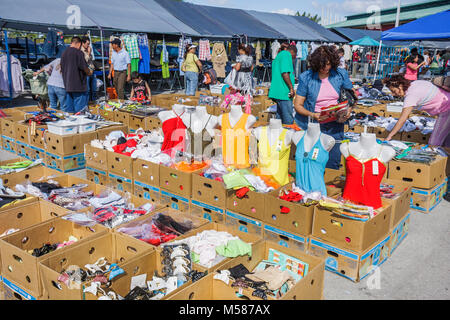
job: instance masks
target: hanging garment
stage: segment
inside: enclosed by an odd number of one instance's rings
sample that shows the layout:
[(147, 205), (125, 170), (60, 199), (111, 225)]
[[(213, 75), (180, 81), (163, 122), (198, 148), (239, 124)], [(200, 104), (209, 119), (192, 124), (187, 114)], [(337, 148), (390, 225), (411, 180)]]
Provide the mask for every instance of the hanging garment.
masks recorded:
[(240, 38), (234, 35), (231, 41), (230, 59), (231, 61), (235, 61), (238, 54), (238, 47), (240, 43)]
[(346, 181), (343, 194), (343, 198), (355, 203), (373, 207), (375, 210), (382, 206), (380, 191), (380, 185), (386, 170), (386, 165), (377, 158), (374, 158), (362, 161), (349, 153), (349, 155), (346, 159)]
[(256, 47), (255, 52), (256, 66), (259, 66), (263, 64), (260, 64), (260, 60), (262, 59), (261, 46), (260, 41), (258, 41)]
[(211, 60), (213, 63), (213, 67), (216, 72), (218, 78), (225, 78), (226, 76), (225, 69), (227, 61), (228, 63), (228, 58), (226, 52), (224, 44), (222, 42), (218, 43), (214, 43), (212, 51)]
[(209, 40), (200, 40), (199, 43), (199, 59), (204, 61), (208, 61), (212, 59), (211, 58), (210, 45)]
[(137, 35), (133, 34), (131, 35), (123, 35), (123, 41), (125, 45), (126, 49), (129, 54), (131, 59), (139, 59), (140, 57), (139, 48), (137, 40)]
[(44, 43), (43, 48), (44, 53), (49, 57), (54, 57), (56, 54), (56, 50), (57, 34), (55, 30), (50, 29), (47, 34), (47, 36)]
[[(178, 56), (177, 63), (178, 61), (178, 66), (180, 66), (183, 64), (184, 60), (184, 56), (186, 48), (188, 44), (192, 44), (192, 40), (193, 39), (189, 38), (180, 37), (179, 41), (178, 50)], [(179, 70), (180, 76), (183, 76), (184, 74), (180, 67)]]
[(302, 42), (301, 45), (302, 56), (301, 59), (302, 61), (306, 61), (308, 56), (308, 44), (306, 42)]
[(238, 168), (246, 168), (250, 166), (249, 161), (249, 137), (248, 132), (246, 129), (246, 125), (249, 115), (244, 113), (233, 128), (231, 126), (229, 118), (229, 112), (222, 115), (222, 121), (221, 125), (222, 129), (222, 152), (224, 164), (228, 166), (232, 165)]
[(280, 50), (281, 45), (276, 39), (272, 44), (271, 46), (272, 60), (276, 60), (275, 59), (278, 53), (279, 48)]
[(162, 56), (162, 60), (164, 63), (168, 63), (169, 61), (169, 56), (165, 42), (164, 38), (163, 41), (161, 54)]
[[(10, 55), (11, 66), (12, 98), (15, 98), (21, 94), (24, 90), (24, 80), (22, 74), (22, 69), (20, 61), (12, 55)], [(0, 55), (0, 96), (10, 97), (9, 86), (9, 82), (7, 54)]]
[(277, 183), (283, 186), (289, 183), (288, 169), (289, 165), (290, 145), (286, 147), (285, 140), (288, 129), (282, 129), (281, 133), (275, 143), (271, 147), (269, 141), (269, 132), (268, 127), (263, 127), (261, 133), (258, 145), (259, 158), (258, 165), (264, 175), (271, 175), (275, 179)]
[(162, 78), (165, 79), (169, 78), (170, 77), (170, 73), (169, 66), (168, 62), (164, 62), (163, 59), (163, 54), (161, 54), (160, 61), (162, 72)]
[[(201, 158), (203, 157), (203, 153), (206, 147), (212, 142), (212, 138), (208, 131), (207, 132), (206, 128), (212, 116), (210, 114), (206, 123), (202, 129), (199, 133), (194, 133), (191, 128), (192, 122), (192, 112), (190, 115), (189, 129), (188, 127), (186, 131), (190, 147), (189, 149), (191, 150), (193, 156), (197, 158)], [(201, 149), (196, 145), (200, 142), (201, 142)]]
[(173, 158), (175, 158), (177, 151), (185, 152), (185, 143), (186, 127), (180, 117), (184, 112), (180, 116), (175, 113), (176, 117), (167, 120), (162, 123), (162, 129), (164, 136), (164, 140), (161, 149), (161, 151), (167, 154)]
[(270, 47), (271, 49), (271, 45), (270, 41), (266, 41), (265, 45), (264, 56), (265, 59), (270, 60), (271, 58), (271, 52)]
[(149, 74), (150, 72), (150, 54), (149, 47), (148, 38), (146, 34), (141, 34), (137, 37), (139, 49), (141, 56), (138, 67), (138, 72), (142, 74)]
[(131, 59), (131, 72), (138, 72), (139, 70), (139, 63), (140, 59), (138, 58), (135, 58)]
[(296, 45), (297, 50), (297, 54), (296, 58), (299, 59), (303, 58), (302, 57), (303, 52), (302, 51), (302, 44), (299, 40)]
[(321, 142), (321, 133), (316, 143), (309, 152), (305, 152), (304, 139), (304, 135), (297, 144), (297, 148), (295, 156), (296, 160), (296, 185), (307, 193), (319, 191), (325, 197), (327, 194), (324, 178), (325, 168), (329, 158), (329, 153), (323, 146)]

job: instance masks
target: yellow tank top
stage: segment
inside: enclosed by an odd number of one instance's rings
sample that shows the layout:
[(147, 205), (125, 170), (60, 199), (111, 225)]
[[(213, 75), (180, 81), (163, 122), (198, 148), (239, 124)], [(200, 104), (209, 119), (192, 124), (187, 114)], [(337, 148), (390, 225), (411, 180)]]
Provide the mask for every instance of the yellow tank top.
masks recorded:
[(289, 164), (290, 146), (285, 146), (285, 140), (288, 129), (283, 129), (276, 142), (273, 146), (270, 146), (268, 132), (268, 128), (263, 126), (258, 144), (259, 157), (258, 158), (258, 167), (260, 168), (263, 175), (270, 175), (282, 186), (283, 186), (289, 183), (289, 179), (288, 170)]
[(222, 129), (222, 153), (224, 164), (227, 166), (234, 166), (237, 168), (247, 168), (250, 166), (249, 161), (249, 135), (245, 127), (249, 115), (244, 113), (232, 129), (229, 119), (229, 112), (222, 115), (221, 131)]

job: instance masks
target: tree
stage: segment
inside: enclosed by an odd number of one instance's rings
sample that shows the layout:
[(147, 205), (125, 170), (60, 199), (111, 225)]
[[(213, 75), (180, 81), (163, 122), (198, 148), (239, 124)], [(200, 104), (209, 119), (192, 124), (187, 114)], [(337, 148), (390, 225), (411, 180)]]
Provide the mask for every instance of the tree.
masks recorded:
[(319, 15), (317, 14), (313, 16), (309, 13), (303, 12), (303, 14), (299, 14), (301, 13), (298, 11), (296, 12), (296, 16), (301, 16), (306, 17), (315, 22), (318, 23), (321, 21), (321, 17), (317, 16)]

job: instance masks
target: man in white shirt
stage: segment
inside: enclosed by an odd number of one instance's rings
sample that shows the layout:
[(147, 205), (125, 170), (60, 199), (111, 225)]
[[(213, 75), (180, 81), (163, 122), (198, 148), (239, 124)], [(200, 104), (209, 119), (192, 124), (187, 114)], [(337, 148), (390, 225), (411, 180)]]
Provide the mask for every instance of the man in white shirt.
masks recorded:
[(125, 99), (125, 83), (131, 81), (131, 60), (129, 54), (125, 49), (121, 48), (121, 43), (120, 39), (115, 38), (111, 43), (113, 50), (111, 58), (111, 64), (108, 79), (111, 79), (113, 70), (114, 70), (114, 77), (113, 82), (119, 99)]
[(344, 49), (340, 48), (337, 51), (340, 58), (340, 63), (338, 67), (341, 68), (346, 69), (346, 64), (344, 56)]

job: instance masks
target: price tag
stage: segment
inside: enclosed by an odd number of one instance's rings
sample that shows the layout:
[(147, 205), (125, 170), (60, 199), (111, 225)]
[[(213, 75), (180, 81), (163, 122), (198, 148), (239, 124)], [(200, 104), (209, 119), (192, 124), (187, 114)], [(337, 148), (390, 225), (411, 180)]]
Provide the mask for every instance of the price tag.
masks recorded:
[(282, 145), (283, 142), (279, 140), (276, 147), (276, 151), (279, 152), (281, 151)]
[(372, 160), (372, 167), (373, 175), (377, 175), (379, 174), (379, 170), (378, 161), (374, 160), (373, 162)]
[(313, 150), (313, 154), (311, 159), (313, 160), (317, 160), (319, 152), (319, 150), (320, 149), (316, 148)]

